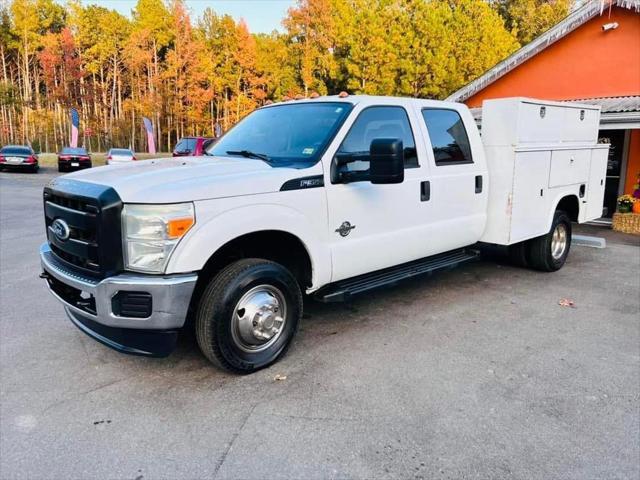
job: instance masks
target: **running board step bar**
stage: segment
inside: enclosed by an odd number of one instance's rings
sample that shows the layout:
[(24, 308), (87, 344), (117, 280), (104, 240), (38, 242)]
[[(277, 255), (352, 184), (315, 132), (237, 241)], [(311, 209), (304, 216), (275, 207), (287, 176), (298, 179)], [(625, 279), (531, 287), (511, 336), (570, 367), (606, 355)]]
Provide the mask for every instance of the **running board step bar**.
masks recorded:
[(353, 295), (385, 286), (391, 286), (403, 280), (426, 274), (430, 274), (437, 271), (453, 268), (461, 264), (478, 259), (481, 251), (473, 249), (462, 249), (444, 253), (366, 274), (327, 285), (314, 294), (315, 299), (325, 303), (346, 301)]

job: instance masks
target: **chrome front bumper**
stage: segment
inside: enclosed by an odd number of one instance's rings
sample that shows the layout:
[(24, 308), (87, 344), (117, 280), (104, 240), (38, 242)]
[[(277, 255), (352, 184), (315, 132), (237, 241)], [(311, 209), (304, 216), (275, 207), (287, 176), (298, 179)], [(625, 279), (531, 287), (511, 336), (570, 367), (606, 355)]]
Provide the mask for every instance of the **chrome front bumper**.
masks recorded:
[[(49, 276), (69, 287), (81, 291), (95, 299), (95, 312), (80, 308), (66, 300), (52, 289), (51, 282), (48, 282), (50, 292), (62, 302), (69, 317), (77, 326), (87, 333), (86, 329), (97, 330), (86, 325), (103, 326), (119, 330), (125, 329), (146, 330), (168, 330), (180, 328), (184, 325), (188, 309), (197, 279), (197, 274), (181, 274), (160, 276), (126, 273), (99, 280), (79, 274), (65, 266), (52, 252), (47, 243), (40, 247), (41, 263), (45, 277)], [(112, 307), (112, 299), (119, 291), (134, 292), (145, 292), (151, 294), (151, 315), (146, 318), (121, 317), (115, 314)], [(79, 319), (87, 320), (83, 328), (78, 323)], [(91, 335), (101, 341), (96, 335)]]

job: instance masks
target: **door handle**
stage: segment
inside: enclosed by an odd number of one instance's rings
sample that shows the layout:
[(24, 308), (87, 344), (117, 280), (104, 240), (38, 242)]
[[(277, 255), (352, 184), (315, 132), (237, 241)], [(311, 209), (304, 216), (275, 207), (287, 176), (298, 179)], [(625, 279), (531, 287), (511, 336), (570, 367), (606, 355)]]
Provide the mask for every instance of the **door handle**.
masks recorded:
[(475, 177), (475, 193), (477, 194), (482, 192), (483, 188), (483, 177), (480, 175), (479, 175)]
[(430, 182), (428, 181), (422, 181), (420, 185), (420, 197), (422, 202), (431, 200), (430, 199)]

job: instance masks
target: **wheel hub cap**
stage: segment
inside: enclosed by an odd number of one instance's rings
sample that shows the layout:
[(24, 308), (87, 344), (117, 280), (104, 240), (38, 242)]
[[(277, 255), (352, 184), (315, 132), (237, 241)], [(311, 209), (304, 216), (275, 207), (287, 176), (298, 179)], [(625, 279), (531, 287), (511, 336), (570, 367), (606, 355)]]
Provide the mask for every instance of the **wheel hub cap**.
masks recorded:
[(268, 285), (259, 285), (245, 293), (235, 307), (232, 325), (232, 336), (237, 346), (243, 350), (253, 352), (264, 350), (274, 343), (282, 333), (286, 317), (286, 305), (282, 292), (274, 286)]
[(567, 243), (567, 227), (563, 224), (558, 224), (555, 228), (552, 236), (551, 247), (551, 251), (552, 257), (556, 260), (560, 259), (563, 255), (566, 249)]

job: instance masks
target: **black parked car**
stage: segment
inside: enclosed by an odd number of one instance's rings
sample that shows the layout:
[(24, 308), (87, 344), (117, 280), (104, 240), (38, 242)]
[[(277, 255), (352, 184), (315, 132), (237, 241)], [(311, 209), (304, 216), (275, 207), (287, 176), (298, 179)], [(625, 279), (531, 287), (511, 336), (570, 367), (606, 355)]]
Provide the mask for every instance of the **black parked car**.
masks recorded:
[(39, 170), (38, 156), (30, 146), (18, 145), (8, 145), (0, 149), (0, 170), (25, 170), (35, 173)]
[(91, 155), (87, 151), (85, 148), (64, 147), (58, 155), (58, 172), (65, 172), (92, 167)]

